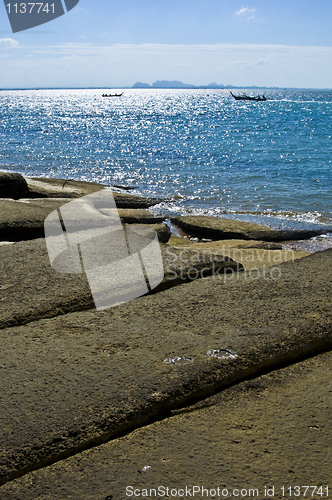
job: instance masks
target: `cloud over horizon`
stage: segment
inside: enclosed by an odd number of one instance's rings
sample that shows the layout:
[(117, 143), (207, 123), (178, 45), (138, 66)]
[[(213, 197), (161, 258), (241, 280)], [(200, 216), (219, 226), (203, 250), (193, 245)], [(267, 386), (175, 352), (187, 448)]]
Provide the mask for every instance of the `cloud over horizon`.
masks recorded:
[(6, 41), (2, 46), (15, 47), (15, 51), (9, 51), (2, 64), (3, 70), (0, 76), (0, 87), (14, 86), (16, 82), (24, 81), (24, 87), (53, 87), (57, 86), (88, 87), (130, 87), (137, 81), (152, 83), (157, 80), (177, 80), (196, 85), (205, 85), (212, 81), (225, 85), (230, 84), (243, 86), (294, 87), (331, 88), (332, 68), (329, 63), (332, 58), (332, 47), (279, 45), (275, 44), (195, 44), (191, 45), (151, 44), (96, 44), (87, 42), (67, 43), (41, 46), (37, 45), (20, 45)]

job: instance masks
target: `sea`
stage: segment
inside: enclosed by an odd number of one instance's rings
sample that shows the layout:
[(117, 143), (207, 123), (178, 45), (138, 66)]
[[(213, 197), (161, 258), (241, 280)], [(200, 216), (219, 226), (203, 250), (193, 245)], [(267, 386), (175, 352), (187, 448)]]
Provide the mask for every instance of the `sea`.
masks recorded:
[[(122, 97), (103, 98), (104, 89), (41, 90), (1, 90), (0, 95), (0, 170), (20, 173), (27, 177), (51, 177), (99, 182), (132, 193), (161, 199), (153, 210), (169, 217), (188, 214), (203, 214), (257, 222), (277, 228), (323, 228), (325, 232), (320, 238), (320, 245), (332, 247), (332, 90), (232, 90), (237, 94), (265, 94), (267, 102), (235, 101), (228, 90), (180, 89), (124, 89)], [(106, 93), (117, 93), (120, 89), (111, 89)]]

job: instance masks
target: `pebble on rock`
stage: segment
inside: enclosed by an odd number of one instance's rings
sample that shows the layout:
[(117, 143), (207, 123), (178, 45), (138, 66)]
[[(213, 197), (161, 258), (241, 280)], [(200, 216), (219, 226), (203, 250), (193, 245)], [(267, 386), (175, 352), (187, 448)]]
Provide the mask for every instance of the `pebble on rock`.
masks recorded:
[(207, 355), (213, 357), (220, 359), (235, 359), (239, 356), (238, 355), (235, 351), (230, 349), (219, 348), (217, 349), (211, 349), (207, 351)]
[(186, 356), (177, 356), (169, 358), (168, 358), (164, 360), (165, 363), (170, 364), (174, 364), (181, 365), (190, 363), (194, 361), (194, 358), (193, 358)]

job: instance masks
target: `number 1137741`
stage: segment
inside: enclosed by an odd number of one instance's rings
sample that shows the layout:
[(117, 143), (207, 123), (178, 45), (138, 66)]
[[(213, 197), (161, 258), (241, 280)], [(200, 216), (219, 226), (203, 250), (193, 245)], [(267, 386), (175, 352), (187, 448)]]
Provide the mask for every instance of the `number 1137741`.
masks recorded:
[(7, 3), (6, 7), (8, 11), (8, 14), (33, 14), (47, 13), (55, 14), (55, 4), (45, 3)]
[(282, 496), (287, 497), (307, 497), (314, 498), (312, 497), (320, 498), (329, 496), (329, 489), (327, 485), (326, 487), (320, 486), (291, 486), (287, 487), (283, 485), (281, 488)]

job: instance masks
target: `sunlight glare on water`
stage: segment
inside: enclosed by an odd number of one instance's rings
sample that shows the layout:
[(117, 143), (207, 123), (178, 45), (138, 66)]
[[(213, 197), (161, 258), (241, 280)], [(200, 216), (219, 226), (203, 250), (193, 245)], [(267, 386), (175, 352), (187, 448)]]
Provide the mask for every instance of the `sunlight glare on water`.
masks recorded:
[(298, 91), (264, 90), (268, 98), (267, 102), (235, 101), (226, 90), (124, 90), (122, 98), (102, 99), (100, 90), (34, 90), (28, 91), (0, 91), (0, 170), (21, 172), (24, 176), (69, 178), (136, 187), (137, 192), (147, 195), (176, 199), (170, 204), (165, 202), (161, 208), (172, 213), (210, 213), (214, 214), (248, 212), (274, 217), (330, 222), (332, 209), (330, 195), (332, 150), (331, 125), (332, 91)]

